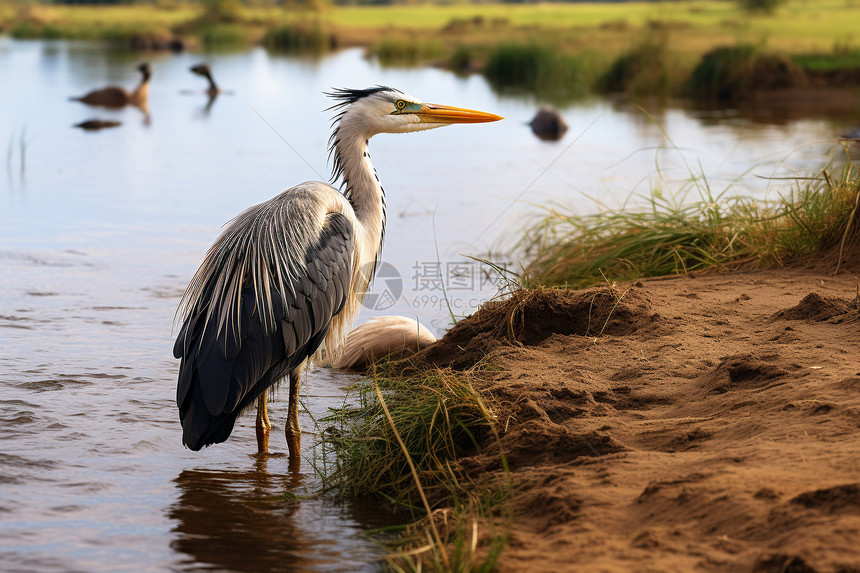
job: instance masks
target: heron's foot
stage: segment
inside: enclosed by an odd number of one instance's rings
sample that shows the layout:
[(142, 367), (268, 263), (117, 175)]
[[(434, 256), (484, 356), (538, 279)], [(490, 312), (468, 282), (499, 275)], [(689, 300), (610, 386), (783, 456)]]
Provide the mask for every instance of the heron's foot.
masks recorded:
[(268, 454), (268, 449), (269, 439), (271, 428), (271, 424), (266, 413), (265, 408), (264, 408), (258, 412), (255, 428), (259, 455), (260, 454)]
[(257, 411), (255, 428), (259, 454), (267, 454), (270, 431), (272, 426), (267, 414), (266, 399), (266, 390), (257, 398)]
[(300, 462), (301, 456), (301, 431), (296, 424), (295, 428), (287, 425), (285, 429), (285, 433), (291, 464), (294, 462)]
[(258, 454), (268, 454), (268, 448), (270, 432), (270, 426), (265, 426), (258, 424), (255, 429), (258, 448)]

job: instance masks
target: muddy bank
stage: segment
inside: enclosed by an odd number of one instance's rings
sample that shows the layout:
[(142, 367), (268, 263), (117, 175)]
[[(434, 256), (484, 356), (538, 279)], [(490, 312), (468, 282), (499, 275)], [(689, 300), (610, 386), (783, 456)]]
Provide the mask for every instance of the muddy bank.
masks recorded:
[(456, 326), (444, 339), (415, 358), (418, 364), (469, 368), (481, 359), (494, 367), (479, 373), (478, 383), (495, 405), (502, 438), (486, 441), (481, 452), (460, 460), (460, 467), (480, 484), (502, 483), (500, 451), (505, 453), (514, 483), (509, 544), (498, 564), (500, 571), (860, 571), (860, 312), (857, 299), (857, 265), (833, 278), (830, 270), (801, 268), (653, 280), (577, 292), (524, 293), (512, 304), (488, 308)]

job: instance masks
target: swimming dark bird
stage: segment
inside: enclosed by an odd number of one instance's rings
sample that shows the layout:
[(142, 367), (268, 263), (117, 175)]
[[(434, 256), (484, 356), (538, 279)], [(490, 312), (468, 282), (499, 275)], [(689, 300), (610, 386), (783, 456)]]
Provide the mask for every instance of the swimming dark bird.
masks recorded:
[[(183, 295), (178, 312), (183, 323), (174, 347), (174, 355), (181, 360), (177, 386), (177, 403), (183, 430), (183, 443), (192, 450), (227, 440), (240, 413), (257, 402), (257, 425), (258, 451), (266, 452), (270, 426), (266, 410), (266, 389), (289, 378), (289, 404), (285, 431), (291, 459), (299, 460), (298, 395), (303, 365), (319, 357), (324, 348), (331, 359), (336, 359), (359, 307), (360, 300), (374, 274), (383, 239), (385, 222), (384, 192), (368, 153), (369, 138), (380, 133), (409, 133), (460, 123), (492, 122), (503, 118), (489, 113), (426, 103), (390, 87), (379, 86), (361, 90), (339, 89), (330, 94), (336, 101), (329, 151), (333, 166), (332, 182), (341, 181), (341, 191), (323, 182), (305, 182), (239, 214), (212, 245)], [(418, 161), (414, 154), (404, 154), (403, 161)]]
[(69, 98), (93, 106), (99, 106), (111, 108), (121, 108), (130, 105), (145, 108), (147, 103), (149, 87), (149, 83), (151, 76), (151, 69), (149, 63), (141, 63), (137, 69), (142, 73), (142, 78), (140, 83), (131, 93), (119, 86), (111, 86), (101, 89), (92, 91), (83, 96)]
[(210, 67), (205, 63), (198, 64), (190, 68), (190, 71), (207, 79), (209, 86), (204, 92), (207, 95), (208, 99), (207, 103), (203, 111), (208, 114), (220, 93), (226, 93), (215, 84)]
[(333, 368), (351, 369), (360, 371), (365, 369), (372, 363), (384, 357), (399, 358), (413, 354), (434, 343), (437, 339), (427, 328), (415, 319), (402, 316), (378, 316), (371, 319), (352, 330), (348, 335), (340, 356), (330, 362)]
[(190, 68), (190, 71), (207, 79), (209, 86), (205, 93), (211, 98), (215, 98), (220, 92), (220, 90), (214, 81), (211, 72), (211, 70), (208, 64), (203, 63), (194, 66)]

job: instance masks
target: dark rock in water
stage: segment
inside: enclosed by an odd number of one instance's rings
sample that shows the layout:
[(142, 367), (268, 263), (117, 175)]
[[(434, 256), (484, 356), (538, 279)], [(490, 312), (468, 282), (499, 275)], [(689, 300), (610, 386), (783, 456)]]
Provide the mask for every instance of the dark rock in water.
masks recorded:
[(91, 119), (74, 125), (73, 127), (80, 128), (87, 131), (93, 131), (120, 126), (122, 122), (116, 121), (95, 119)]
[(534, 134), (542, 140), (557, 140), (562, 138), (568, 127), (561, 114), (555, 109), (549, 106), (545, 106), (540, 108), (536, 115), (529, 124)]

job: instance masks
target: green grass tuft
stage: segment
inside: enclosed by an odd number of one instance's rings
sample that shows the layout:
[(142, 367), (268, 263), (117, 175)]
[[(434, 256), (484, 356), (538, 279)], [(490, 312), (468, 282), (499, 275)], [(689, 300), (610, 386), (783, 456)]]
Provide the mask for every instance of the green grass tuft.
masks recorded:
[(755, 91), (795, 87), (805, 85), (807, 81), (804, 71), (786, 55), (766, 53), (752, 44), (741, 44), (735, 46), (719, 47), (704, 55), (699, 63), (694, 69), (688, 83), (689, 88), (693, 95), (724, 101), (734, 101), (742, 99)]
[(681, 69), (677, 55), (670, 51), (667, 33), (650, 33), (628, 51), (618, 57), (600, 79), (599, 88), (606, 92), (625, 92), (633, 94), (642, 94), (666, 96), (671, 94), (683, 83), (684, 73)]
[(654, 191), (647, 209), (636, 211), (610, 211), (584, 216), (553, 209), (528, 230), (520, 245), (529, 261), (526, 270), (531, 280), (548, 285), (582, 287), (602, 282), (608, 277), (614, 280), (628, 280), (644, 277), (685, 273), (718, 267), (761, 266), (779, 266), (791, 259), (812, 254), (842, 244), (839, 253), (840, 261), (844, 247), (855, 247), (859, 217), (857, 212), (860, 195), (860, 173), (855, 165), (848, 164), (833, 176), (823, 172), (820, 177), (801, 179), (778, 201), (769, 203), (742, 197), (713, 197), (706, 191), (694, 203), (679, 203), (673, 196)]
[(554, 47), (547, 44), (532, 42), (530, 43), (505, 43), (495, 46), (489, 54), (483, 73), (493, 87), (498, 90), (504, 91), (508, 90), (533, 92), (549, 98), (564, 100), (582, 96), (586, 93), (593, 82), (595, 75), (585, 54), (568, 55), (562, 54)]
[(446, 52), (443, 46), (439, 41), (431, 39), (397, 38), (383, 38), (371, 46), (368, 51), (369, 56), (376, 57), (382, 66), (401, 66), (406, 65), (411, 66), (428, 63), (432, 61), (444, 59)]
[[(471, 382), (469, 373), (438, 369), (404, 369), (403, 363), (382, 364), (357, 387), (358, 406), (336, 409), (320, 423), (331, 425), (321, 434), (322, 461), (316, 466), (325, 488), (353, 497), (380, 497), (424, 517), (404, 528), (401, 538), (391, 546), (388, 564), (394, 571), (491, 571), (506, 542), (505, 534), (496, 530), (500, 518), (509, 518), (505, 502), (509, 488), (509, 481), (488, 491), (476, 488), (456, 466), (457, 457), (475, 451), (486, 438), (495, 434), (495, 417)], [(490, 542), (478, 545), (479, 538)]]
[(398, 446), (394, 431), (384, 415), (382, 406), (375, 394), (374, 386), (378, 384), (389, 406), (394, 425), (402, 438), (430, 497), (445, 497), (450, 490), (452, 476), (446, 463), (467, 451), (474, 450), (495, 424), (494, 417), (472, 385), (467, 375), (459, 372), (438, 369), (403, 375), (392, 372), (375, 374), (365, 379), (357, 388), (358, 406), (335, 410), (321, 422), (335, 425), (323, 437), (322, 445), (334, 455), (334, 466), (325, 472), (325, 486), (354, 496), (379, 495), (406, 506), (415, 506), (418, 500), (417, 490), (405, 457)]
[(209, 49), (218, 49), (242, 47), (247, 45), (248, 39), (245, 31), (241, 26), (230, 23), (215, 23), (213, 24), (203, 24), (198, 27), (195, 32), (202, 44)]
[(836, 49), (829, 53), (821, 53), (799, 54), (792, 56), (792, 60), (798, 65), (806, 70), (816, 72), (827, 72), (847, 70), (860, 70), (860, 48)]
[(50, 40), (59, 39), (63, 37), (62, 31), (54, 25), (46, 23), (42, 23), (30, 20), (23, 20), (12, 25), (10, 34), (13, 38), (20, 39), (37, 39), (35, 38)]
[(476, 50), (472, 47), (461, 44), (457, 46), (448, 58), (447, 64), (450, 70), (457, 74), (466, 74), (472, 71), (476, 66)]

